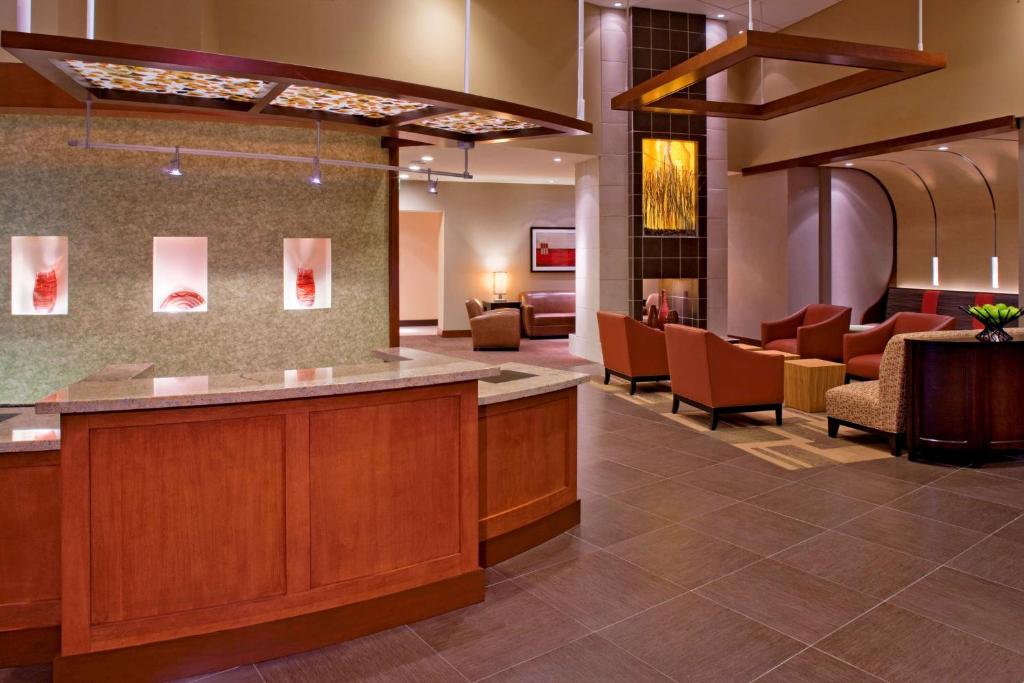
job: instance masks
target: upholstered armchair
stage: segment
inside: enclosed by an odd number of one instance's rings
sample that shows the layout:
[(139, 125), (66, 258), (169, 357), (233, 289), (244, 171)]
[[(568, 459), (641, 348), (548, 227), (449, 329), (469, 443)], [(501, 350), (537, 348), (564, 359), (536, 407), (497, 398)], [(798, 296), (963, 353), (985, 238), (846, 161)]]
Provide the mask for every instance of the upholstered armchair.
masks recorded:
[(955, 326), (955, 319), (949, 316), (910, 312), (899, 312), (870, 330), (857, 333), (846, 334), (843, 339), (843, 361), (846, 365), (847, 378), (873, 380), (879, 378), (880, 365), (883, 353), (889, 340), (896, 335), (917, 332), (952, 330)]
[(711, 413), (711, 429), (716, 430), (720, 414), (771, 410), (775, 412), (776, 424), (782, 424), (782, 414), (784, 375), (784, 357), (778, 354), (767, 354), (738, 348), (708, 331), (681, 325), (667, 325), (665, 333), (673, 398), (673, 413), (677, 412), (681, 401)]
[(474, 350), (518, 350), (520, 346), (520, 315), (515, 309), (500, 309), (492, 311), (484, 311), (482, 303), (477, 299), (467, 299), (466, 304)]
[(599, 311), (597, 317), (605, 369), (604, 383), (609, 384), (612, 374), (630, 382), (630, 395), (636, 394), (637, 382), (669, 380), (669, 372), (664, 332), (641, 323), (623, 314)]
[(852, 312), (852, 308), (825, 304), (811, 304), (790, 316), (781, 320), (761, 323), (761, 340), (764, 349), (782, 351), (799, 355), (802, 358), (814, 358), (838, 362), (843, 358), (843, 336), (849, 331)]

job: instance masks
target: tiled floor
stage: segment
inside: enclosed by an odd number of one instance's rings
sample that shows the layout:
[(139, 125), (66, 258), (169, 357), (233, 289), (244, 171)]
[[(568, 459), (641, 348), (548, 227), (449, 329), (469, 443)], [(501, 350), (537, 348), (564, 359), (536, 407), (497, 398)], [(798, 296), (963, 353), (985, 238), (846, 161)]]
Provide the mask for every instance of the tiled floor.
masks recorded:
[[(1024, 681), (1024, 463), (972, 470), (908, 462), (904, 457), (833, 466), (810, 472), (785, 471), (705, 436), (695, 435), (645, 409), (614, 398), (592, 385), (580, 387), (579, 459), (583, 522), (574, 530), (489, 570), (486, 602), (422, 622), (311, 653), (237, 669), (203, 679), (209, 683), (257, 683), (331, 681), (534, 681), (538, 682), (647, 681), (983, 681)], [(0, 673), (0, 683), (46, 680), (46, 670)]]

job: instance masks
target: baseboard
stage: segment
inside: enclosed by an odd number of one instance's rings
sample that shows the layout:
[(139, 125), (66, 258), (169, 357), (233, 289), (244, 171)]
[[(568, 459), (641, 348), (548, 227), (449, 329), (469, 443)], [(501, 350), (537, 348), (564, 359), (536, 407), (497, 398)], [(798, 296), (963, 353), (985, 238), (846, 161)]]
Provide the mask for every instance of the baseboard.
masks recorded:
[(399, 326), (404, 326), (408, 327), (415, 326), (435, 326), (439, 323), (437, 319), (425, 319), (421, 320), (399, 320)]
[(466, 338), (471, 337), (471, 330), (440, 330), (438, 335), (444, 338)]

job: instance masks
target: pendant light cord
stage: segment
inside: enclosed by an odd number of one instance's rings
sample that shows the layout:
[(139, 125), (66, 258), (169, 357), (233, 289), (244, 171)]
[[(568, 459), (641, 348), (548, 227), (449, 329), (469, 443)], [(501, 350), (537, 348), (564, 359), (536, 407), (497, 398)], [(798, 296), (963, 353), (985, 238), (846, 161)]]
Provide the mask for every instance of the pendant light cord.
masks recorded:
[(471, 40), (470, 36), (471, 20), (471, 0), (466, 0), (465, 5), (465, 33), (464, 56), (464, 93), (470, 93), (470, 56)]

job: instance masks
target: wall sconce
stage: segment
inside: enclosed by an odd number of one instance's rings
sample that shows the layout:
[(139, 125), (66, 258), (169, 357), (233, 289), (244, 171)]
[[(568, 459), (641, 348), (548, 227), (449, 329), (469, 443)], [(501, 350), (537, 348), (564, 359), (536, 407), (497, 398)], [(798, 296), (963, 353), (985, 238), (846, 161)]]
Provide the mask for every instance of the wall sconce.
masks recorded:
[(503, 271), (496, 271), (492, 273), (493, 279), (493, 292), (497, 301), (505, 301), (505, 296), (508, 291), (508, 273)]

